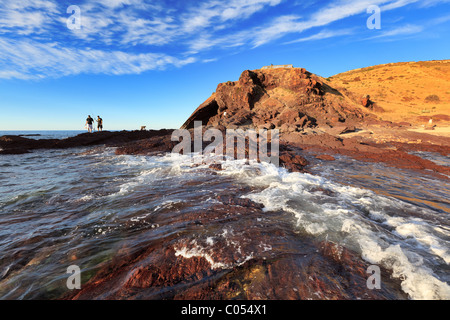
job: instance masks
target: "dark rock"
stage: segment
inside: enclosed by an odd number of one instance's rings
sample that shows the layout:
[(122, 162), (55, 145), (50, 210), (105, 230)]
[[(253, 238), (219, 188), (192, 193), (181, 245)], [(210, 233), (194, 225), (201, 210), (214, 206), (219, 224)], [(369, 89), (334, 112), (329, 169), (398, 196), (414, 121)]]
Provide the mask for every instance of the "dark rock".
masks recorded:
[(349, 127), (345, 127), (340, 133), (340, 134), (344, 134), (356, 132), (357, 130), (358, 129), (354, 126), (347, 126)]
[(130, 142), (145, 139), (166, 136), (171, 134), (172, 130), (162, 130), (158, 131), (132, 131), (110, 132), (107, 131), (94, 133), (86, 133), (60, 140), (56, 139), (42, 139), (38, 140), (15, 136), (4, 136), (0, 137), (0, 146), (2, 154), (18, 154), (28, 152), (32, 150), (43, 149), (63, 149), (98, 145), (117, 146), (125, 145)]
[(333, 156), (325, 154), (320, 155), (316, 156), (316, 159), (327, 161), (334, 161), (336, 160)]
[(280, 164), (290, 171), (295, 172), (304, 172), (304, 167), (305, 167), (309, 164), (307, 160), (303, 157), (299, 155), (292, 151), (285, 151), (280, 154)]
[(372, 108), (374, 103), (370, 100), (370, 96), (368, 95), (363, 98), (362, 98), (361, 102), (362, 106), (369, 109)]
[(209, 168), (217, 171), (222, 171), (223, 169), (221, 164), (217, 164), (216, 163), (209, 165)]

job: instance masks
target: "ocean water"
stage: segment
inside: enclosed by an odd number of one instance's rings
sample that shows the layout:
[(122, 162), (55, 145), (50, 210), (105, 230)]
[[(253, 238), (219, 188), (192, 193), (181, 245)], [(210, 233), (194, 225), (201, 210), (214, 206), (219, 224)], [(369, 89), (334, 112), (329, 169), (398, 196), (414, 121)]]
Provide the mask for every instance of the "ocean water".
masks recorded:
[[(74, 264), (81, 266), (84, 284), (105, 264), (112, 261), (124, 244), (137, 252), (149, 241), (163, 243), (170, 235), (179, 234), (180, 240), (173, 244), (176, 255), (184, 258), (203, 257), (210, 263), (212, 269), (234, 269), (255, 258), (255, 252), (245, 245), (250, 241), (247, 233), (236, 235), (238, 231), (222, 222), (212, 223), (199, 233), (184, 223), (175, 223), (169, 217), (186, 215), (214, 208), (218, 196), (232, 194), (262, 204), (267, 217), (254, 219), (255, 227), (261, 220), (275, 228), (288, 228), (296, 235), (291, 244), (293, 248), (305, 237), (336, 243), (356, 253), (362, 260), (389, 270), (394, 280), (400, 282), (402, 291), (411, 299), (450, 299), (450, 222), (448, 217), (450, 186), (448, 181), (412, 171), (388, 168), (380, 164), (359, 162), (343, 157), (334, 162), (321, 162), (311, 168), (312, 174), (292, 173), (269, 164), (240, 161), (223, 161), (223, 171), (215, 172), (206, 165), (193, 166), (192, 157), (171, 154), (161, 157), (115, 155), (114, 148), (99, 147), (60, 150), (44, 150), (22, 155), (0, 155), (0, 162), (0, 291), (0, 299), (58, 299), (68, 291), (65, 285), (67, 267)], [(277, 244), (264, 242), (259, 244), (266, 255), (277, 255)], [(223, 252), (233, 251), (233, 258), (223, 258), (215, 252), (219, 243)], [(449, 164), (448, 158), (426, 153), (427, 158)], [(76, 133), (50, 133), (45, 136), (61, 137)], [(188, 232), (190, 241), (182, 239)]]
[(75, 136), (79, 134), (87, 132), (86, 130), (82, 131), (78, 130), (71, 130), (63, 131), (59, 130), (37, 131), (0, 131), (0, 136), (9, 135), (18, 135), (22, 136), (26, 138), (39, 140), (40, 139), (63, 139)]

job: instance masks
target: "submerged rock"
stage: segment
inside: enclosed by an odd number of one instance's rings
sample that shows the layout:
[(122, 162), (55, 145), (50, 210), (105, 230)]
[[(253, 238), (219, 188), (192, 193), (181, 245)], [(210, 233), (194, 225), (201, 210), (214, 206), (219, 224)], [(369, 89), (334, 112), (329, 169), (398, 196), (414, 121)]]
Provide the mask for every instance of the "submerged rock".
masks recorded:
[[(362, 299), (406, 299), (399, 283), (389, 279), (389, 272), (385, 271), (387, 284), (380, 290), (368, 290), (367, 285), (367, 269), (369, 265), (353, 252), (330, 242), (316, 242), (307, 236), (299, 234), (292, 228), (289, 216), (285, 213), (264, 211), (262, 206), (250, 200), (230, 195), (221, 194), (217, 197), (218, 203), (205, 210), (186, 211), (182, 214), (155, 215), (153, 223), (169, 225), (173, 228), (180, 225), (180, 233), (168, 232), (155, 237), (153, 229), (139, 235), (139, 239), (128, 239), (110, 262), (104, 264), (94, 276), (77, 291), (67, 293), (63, 298), (76, 300), (97, 299), (122, 299), (237, 300)], [(141, 244), (139, 249), (135, 248), (136, 243)]]

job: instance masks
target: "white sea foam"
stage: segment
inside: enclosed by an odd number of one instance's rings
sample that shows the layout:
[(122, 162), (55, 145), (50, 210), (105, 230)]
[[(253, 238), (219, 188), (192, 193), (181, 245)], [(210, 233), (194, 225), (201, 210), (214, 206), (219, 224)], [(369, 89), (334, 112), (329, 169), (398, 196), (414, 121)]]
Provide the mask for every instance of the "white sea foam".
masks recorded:
[(360, 253), (363, 259), (373, 264), (377, 264), (391, 270), (394, 277), (401, 280), (402, 288), (413, 299), (450, 299), (450, 286), (446, 283), (447, 279), (438, 276), (440, 268), (450, 263), (449, 242), (450, 234), (449, 230), (415, 217), (396, 216), (396, 212), (405, 211), (427, 213), (426, 209), (416, 207), (396, 199), (378, 195), (369, 190), (333, 183), (322, 177), (299, 173), (289, 173), (285, 170), (268, 164), (253, 164), (250, 169), (236, 162), (224, 164), (225, 170), (221, 174), (234, 176), (243, 182), (265, 188), (261, 191), (244, 196), (265, 206), (265, 210), (283, 210), (292, 213), (296, 218), (298, 228), (309, 234), (319, 237), (328, 238)]
[[(207, 246), (206, 247), (198, 244), (196, 240), (192, 240), (190, 244), (186, 246), (175, 247), (175, 255), (188, 259), (195, 257), (203, 258), (210, 264), (212, 269), (230, 269), (242, 265), (254, 257), (252, 252), (246, 255), (244, 255), (236, 261), (229, 262), (217, 261), (213, 258), (214, 256), (214, 252), (212, 248)], [(212, 246), (214, 243), (212, 239), (209, 239), (208, 245)], [(241, 253), (240, 247), (236, 252)]]
[(81, 202), (87, 202), (92, 200), (96, 198), (95, 197), (94, 195), (85, 195), (81, 197), (73, 200), (70, 200), (68, 201), (76, 203)]
[(217, 262), (213, 259), (211, 254), (208, 250), (201, 246), (194, 240), (190, 243), (190, 247), (185, 246), (179, 247), (175, 247), (175, 256), (181, 256), (188, 259), (195, 257), (201, 257), (210, 263), (212, 269), (227, 268), (233, 267), (232, 265), (226, 264), (222, 262)]
[[(110, 195), (111, 196), (118, 196), (130, 193), (137, 187), (144, 184), (150, 184), (155, 180), (165, 180), (174, 178), (181, 178), (188, 180), (195, 177), (198, 173), (199, 169), (207, 169), (208, 167), (207, 163), (213, 161), (213, 157), (206, 159), (196, 155), (191, 156), (187, 155), (173, 154), (169, 153), (163, 156), (159, 156), (155, 157), (151, 156), (147, 157), (143, 156), (139, 157), (133, 156), (118, 156), (116, 159), (116, 164), (119, 168), (124, 166), (128, 169), (131, 168), (135, 170), (135, 176), (130, 178), (123, 178), (124, 183), (119, 186), (119, 191)], [(201, 159), (205, 159), (205, 163)]]
[[(223, 229), (221, 233), (214, 236), (209, 236), (204, 239), (202, 238), (194, 239), (187, 243), (183, 242), (174, 246), (176, 256), (181, 256), (187, 259), (195, 257), (202, 257), (210, 263), (212, 269), (230, 269), (244, 264), (255, 256), (253, 252), (246, 252), (246, 250), (242, 248), (242, 244), (238, 241), (231, 239), (235, 236), (233, 229), (227, 227)], [(271, 246), (261, 242), (258, 246), (265, 251), (273, 250)], [(216, 250), (224, 251), (225, 255), (220, 252), (216, 252)], [(242, 239), (242, 237), (234, 237), (236, 239)], [(230, 253), (234, 253), (232, 257), (229, 256)]]
[[(432, 222), (415, 217), (396, 213), (405, 212), (420, 213), (420, 216), (427, 216), (427, 210), (399, 200), (376, 194), (369, 190), (334, 183), (323, 177), (300, 173), (290, 173), (285, 169), (276, 167), (272, 164), (251, 162), (247, 166), (245, 160), (222, 162), (223, 170), (218, 174), (232, 177), (241, 182), (261, 189), (245, 196), (253, 201), (263, 204), (266, 211), (281, 210), (292, 213), (296, 220), (294, 227), (308, 234), (335, 242), (359, 253), (367, 262), (385, 267), (391, 271), (393, 276), (401, 280), (402, 289), (413, 299), (450, 299), (450, 288), (443, 272), (450, 262), (449, 243), (450, 231)], [(181, 244), (175, 248), (177, 256), (182, 256), (186, 258), (203, 257), (211, 264), (212, 268), (227, 268), (244, 263), (252, 258), (252, 253), (243, 253), (238, 243), (234, 243), (226, 236), (231, 230), (224, 229), (223, 233), (200, 242), (194, 240), (189, 244)], [(145, 163), (148, 171), (142, 171), (135, 180), (122, 185), (119, 192), (129, 192), (144, 179), (155, 175), (166, 176), (178, 176), (195, 174), (196, 170), (208, 166), (192, 167), (192, 157), (169, 154), (163, 157), (151, 159), (156, 168), (161, 168), (159, 172), (148, 169), (149, 163)], [(214, 253), (212, 248), (216, 242), (225, 240), (225, 245), (242, 254), (242, 258), (232, 264), (214, 260)], [(144, 161), (130, 158), (131, 163), (141, 166)], [(265, 249), (270, 250), (270, 245), (266, 245)]]

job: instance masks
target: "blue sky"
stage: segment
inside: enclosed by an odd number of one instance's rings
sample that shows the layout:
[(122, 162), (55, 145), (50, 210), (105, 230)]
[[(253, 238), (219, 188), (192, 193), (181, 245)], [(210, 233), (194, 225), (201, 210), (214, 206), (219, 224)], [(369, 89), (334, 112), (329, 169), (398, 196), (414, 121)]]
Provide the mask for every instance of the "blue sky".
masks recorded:
[[(450, 0), (333, 0), (325, 1), (303, 0), (206, 0), (202, 1), (94, 0), (72, 0), (68, 1), (46, 0), (0, 0), (0, 130), (82, 130), (87, 114), (104, 117), (105, 129), (138, 129), (142, 125), (152, 128), (178, 128), (196, 108), (214, 92), (218, 83), (238, 79), (242, 71), (272, 64), (293, 64), (325, 77), (356, 68), (391, 62), (450, 59)], [(380, 8), (381, 29), (368, 29), (367, 22), (374, 12), (366, 10), (374, 5)], [(77, 6), (79, 10), (68, 10), (69, 6)]]

